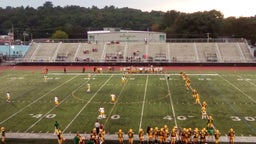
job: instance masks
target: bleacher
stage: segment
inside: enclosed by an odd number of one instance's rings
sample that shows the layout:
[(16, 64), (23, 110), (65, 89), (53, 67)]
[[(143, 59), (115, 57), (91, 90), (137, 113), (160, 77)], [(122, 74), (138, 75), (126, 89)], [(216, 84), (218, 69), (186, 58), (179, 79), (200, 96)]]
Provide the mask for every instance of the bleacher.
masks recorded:
[(221, 63), (238, 62), (238, 63), (255, 62), (253, 55), (249, 48), (247, 42), (180, 42), (158, 43), (149, 43), (145, 44), (144, 42), (99, 42), (95, 43), (81, 42), (77, 42), (67, 43), (62, 41), (55, 43), (32, 43), (30, 47), (24, 56), (24, 61), (37, 61), (54, 62), (58, 61), (65, 62), (153, 62), (184, 63), (206, 63), (217, 62)]
[(214, 62), (218, 61), (216, 46), (216, 43), (196, 43), (196, 46), (198, 51), (199, 61), (202, 62)]
[(125, 46), (124, 44), (126, 43), (117, 43), (111, 42), (113, 43), (107, 43), (107, 45), (105, 47), (105, 51), (103, 52), (106, 52), (102, 55), (104, 55), (104, 60), (107, 62), (111, 62), (111, 61), (115, 62), (120, 61), (124, 61), (124, 52)]
[(57, 56), (53, 57), (53, 61), (55, 58), (55, 61), (68, 61), (72, 62), (74, 59), (75, 53), (78, 48), (79, 44), (80, 43), (61, 43), (61, 44), (58, 49), (55, 53), (57, 54), (55, 55)]
[(80, 44), (74, 58), (75, 60), (75, 61), (79, 62), (83, 61), (86, 62), (90, 62), (101, 61), (101, 57), (103, 52), (104, 47), (104, 43), (80, 43)]
[(176, 62), (196, 62), (196, 55), (194, 47), (194, 43), (170, 43), (169, 46), (170, 55), (173, 61), (174, 59), (175, 61)]
[(151, 56), (148, 56), (146, 51), (147, 47), (148, 46), (143, 43), (145, 42), (130, 42), (132, 43), (127, 43), (127, 47), (126, 45), (124, 53), (125, 53), (125, 58), (127, 62), (144, 62), (149, 58), (151, 58)]

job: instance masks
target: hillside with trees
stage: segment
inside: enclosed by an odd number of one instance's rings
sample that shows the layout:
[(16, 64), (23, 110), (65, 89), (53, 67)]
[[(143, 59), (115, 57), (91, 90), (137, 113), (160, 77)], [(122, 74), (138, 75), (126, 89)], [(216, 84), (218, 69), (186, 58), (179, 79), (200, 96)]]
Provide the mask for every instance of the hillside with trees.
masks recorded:
[[(220, 37), (239, 38), (246, 38), (254, 44), (256, 40), (256, 16), (252, 17), (238, 17), (240, 18), (232, 17), (224, 18), (223, 14), (219, 11), (214, 10), (208, 11), (189, 13), (185, 13), (173, 10), (165, 12), (159, 11), (144, 12), (140, 10), (126, 7), (122, 8), (117, 8), (113, 6), (107, 6), (100, 9), (95, 6), (88, 8), (73, 5), (62, 7), (53, 5), (52, 2), (47, 2), (37, 8), (29, 7), (12, 7), (0, 8), (0, 35), (7, 34), (12, 29), (14, 30), (15, 38), (23, 40), (24, 36), (28, 40), (36, 38), (52, 38), (57, 31), (62, 31), (67, 34), (67, 37), (71, 39), (87, 39), (87, 31), (92, 30), (101, 30), (105, 27), (116, 27), (129, 30), (158, 31), (167, 33), (167, 38), (206, 38), (207, 34), (211, 37), (216, 38)], [(25, 32), (27, 35), (23, 36)]]

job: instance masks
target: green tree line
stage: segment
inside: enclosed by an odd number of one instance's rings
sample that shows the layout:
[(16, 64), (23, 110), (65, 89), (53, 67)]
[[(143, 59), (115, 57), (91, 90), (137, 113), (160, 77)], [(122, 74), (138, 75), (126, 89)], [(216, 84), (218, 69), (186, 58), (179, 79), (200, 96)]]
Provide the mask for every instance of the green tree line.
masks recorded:
[(88, 8), (73, 5), (62, 7), (53, 5), (52, 2), (45, 2), (43, 5), (36, 8), (30, 7), (12, 7), (0, 8), (0, 34), (6, 34), (13, 29), (16, 39), (23, 39), (24, 37), (28, 40), (35, 38), (51, 38), (57, 32), (62, 31), (68, 35), (64, 36), (73, 39), (80, 38), (87, 39), (87, 31), (92, 30), (101, 30), (105, 27), (116, 27), (129, 30), (140, 30), (147, 31), (145, 30), (165, 32), (167, 34), (167, 38), (205, 38), (209, 36), (213, 38), (227, 37), (232, 38), (245, 38), (249, 40), (254, 44), (256, 40), (256, 16), (252, 17), (238, 17), (240, 18), (232, 17), (224, 18), (224, 15), (219, 11), (214, 10), (199, 12), (187, 13), (171, 10), (166, 12), (158, 11), (144, 12), (140, 10), (126, 7), (122, 8), (117, 8), (113, 6), (106, 6), (100, 9), (95, 6)]

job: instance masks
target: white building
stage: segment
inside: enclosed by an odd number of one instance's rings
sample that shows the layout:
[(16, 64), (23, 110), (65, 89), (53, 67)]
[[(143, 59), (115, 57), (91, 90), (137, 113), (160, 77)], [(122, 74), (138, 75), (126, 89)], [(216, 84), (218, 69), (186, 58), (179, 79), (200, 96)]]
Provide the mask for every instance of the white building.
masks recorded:
[(140, 31), (126, 30), (122, 30), (119, 28), (104, 28), (104, 30), (100, 31), (88, 31), (88, 41), (92, 42), (101, 41), (106, 41), (104, 42), (111, 41), (140, 41), (157, 42), (165, 42), (166, 40), (166, 34), (161, 32), (145, 31)]

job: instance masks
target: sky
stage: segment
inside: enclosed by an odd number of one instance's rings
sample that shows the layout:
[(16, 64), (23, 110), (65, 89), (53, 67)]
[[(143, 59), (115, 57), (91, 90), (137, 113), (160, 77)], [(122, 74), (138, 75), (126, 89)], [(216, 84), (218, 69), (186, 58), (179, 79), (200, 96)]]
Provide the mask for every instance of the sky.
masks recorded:
[(201, 11), (207, 11), (215, 9), (216, 10), (222, 12), (225, 18), (230, 16), (239, 17), (248, 17), (256, 15), (256, 0), (0, 0), (0, 7), (5, 8), (6, 6), (17, 7), (23, 6), (27, 8), (27, 6), (36, 8), (43, 5), (47, 1), (51, 1), (54, 6), (59, 6), (63, 7), (69, 5), (77, 5), (83, 7), (89, 8), (90, 7), (95, 6), (99, 8), (103, 8), (106, 6), (110, 6), (112, 5), (117, 8), (121, 8), (126, 7), (130, 8), (139, 9), (143, 11), (147, 11), (149, 12), (153, 10), (167, 12), (165, 11), (174, 10), (187, 13), (191, 13)]

